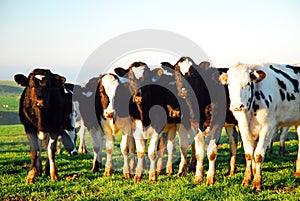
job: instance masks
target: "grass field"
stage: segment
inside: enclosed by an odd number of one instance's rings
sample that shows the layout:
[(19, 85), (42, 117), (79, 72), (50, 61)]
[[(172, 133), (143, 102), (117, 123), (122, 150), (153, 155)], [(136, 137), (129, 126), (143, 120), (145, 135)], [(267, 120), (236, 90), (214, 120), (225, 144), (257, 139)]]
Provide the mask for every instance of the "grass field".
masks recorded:
[[(213, 186), (206, 186), (204, 182), (197, 184), (193, 184), (194, 173), (190, 173), (185, 177), (179, 178), (175, 175), (170, 176), (162, 175), (158, 177), (158, 181), (154, 183), (148, 183), (147, 171), (140, 183), (133, 182), (133, 179), (127, 180), (123, 179), (121, 168), (122, 160), (119, 147), (119, 137), (116, 138), (114, 158), (114, 162), (116, 169), (111, 177), (103, 177), (103, 169), (98, 173), (91, 173), (92, 161), (91, 143), (89, 135), (86, 136), (89, 153), (86, 155), (80, 155), (68, 157), (65, 150), (63, 154), (56, 157), (56, 163), (60, 180), (56, 182), (54, 182), (44, 175), (37, 178), (35, 184), (26, 185), (25, 183), (30, 164), (29, 147), (22, 125), (11, 125), (7, 126), (0, 126), (0, 200), (299, 200), (300, 196), (300, 180), (294, 177), (295, 162), (297, 150), (297, 142), (294, 129), (291, 132), (286, 143), (288, 152), (287, 157), (278, 156), (278, 142), (275, 144), (273, 157), (267, 157), (263, 165), (263, 180), (264, 190), (259, 193), (254, 193), (251, 187), (240, 186), (243, 179), (244, 165), (243, 149), (239, 145), (238, 156), (237, 173), (231, 177), (227, 177), (229, 154), (229, 147), (226, 136), (222, 136), (222, 144), (219, 148), (219, 154), (217, 160), (217, 183)], [(175, 172), (177, 172), (179, 161), (175, 161)], [(178, 146), (175, 155), (178, 156)], [(44, 160), (47, 154), (42, 154)], [(207, 171), (207, 160), (205, 167)]]

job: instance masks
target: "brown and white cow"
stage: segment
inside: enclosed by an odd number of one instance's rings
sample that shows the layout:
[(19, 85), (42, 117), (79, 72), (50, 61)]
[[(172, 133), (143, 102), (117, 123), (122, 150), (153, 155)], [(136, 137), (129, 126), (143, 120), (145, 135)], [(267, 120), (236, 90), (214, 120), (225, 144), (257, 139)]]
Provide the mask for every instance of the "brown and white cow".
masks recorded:
[(54, 161), (55, 157), (56, 142), (59, 135), (61, 135), (66, 149), (71, 152), (74, 150), (75, 146), (65, 131), (73, 129), (71, 123), (70, 114), (72, 110), (72, 99), (70, 94), (66, 94), (65, 91), (64, 85), (66, 78), (59, 75), (51, 73), (51, 71), (47, 69), (35, 69), (27, 76), (20, 74), (16, 74), (14, 78), (16, 82), (25, 88), (21, 96), (19, 111), (20, 121), (24, 126), (30, 146), (31, 164), (26, 183), (33, 183), (37, 174), (41, 175), (42, 171), (41, 162), (41, 142), (46, 136), (48, 133), (48, 143), (47, 152), (48, 156), (46, 164), (46, 174), (51, 176), (51, 180), (58, 180), (58, 177)]
[[(176, 83), (179, 95), (184, 98), (189, 106), (190, 113), (193, 113), (191, 123), (200, 129), (198, 133), (194, 133), (195, 137), (195, 144), (197, 164), (196, 169), (196, 173), (194, 181), (198, 183), (202, 181), (204, 177), (204, 162), (203, 164), (205, 153), (205, 137), (209, 140), (209, 144), (207, 148), (207, 155), (209, 163), (209, 169), (207, 173), (207, 177), (206, 184), (214, 184), (215, 180), (215, 166), (217, 154), (217, 149), (223, 126), (226, 125), (226, 130), (229, 138), (230, 146), (230, 164), (229, 175), (233, 175), (236, 167), (236, 156), (238, 136), (235, 126), (237, 123), (231, 112), (230, 112), (228, 107), (229, 99), (228, 90), (224, 87), (221, 84), (216, 78), (223, 72), (227, 72), (227, 69), (219, 69), (211, 67), (209, 62), (203, 62), (199, 65), (195, 64), (191, 58), (182, 56), (174, 66), (169, 64), (170, 68), (174, 69), (176, 76)], [(194, 97), (190, 96), (194, 93)], [(198, 110), (198, 113), (194, 112)]]
[[(250, 65), (238, 63), (238, 64), (229, 68), (228, 72), (219, 78), (228, 84), (231, 102), (230, 105), (231, 110), (238, 121), (238, 123), (242, 138), (245, 152), (246, 164), (246, 169), (243, 182), (244, 185), (249, 185), (252, 179), (252, 169), (255, 173), (254, 178), (254, 188), (259, 192), (262, 188), (262, 163), (265, 157), (266, 148), (277, 128), (286, 126), (297, 125), (298, 136), (300, 139), (300, 95), (299, 91), (300, 71), (300, 67), (296, 67), (287, 65), (267, 64), (257, 65)], [(300, 145), (298, 151), (295, 176), (300, 176)]]

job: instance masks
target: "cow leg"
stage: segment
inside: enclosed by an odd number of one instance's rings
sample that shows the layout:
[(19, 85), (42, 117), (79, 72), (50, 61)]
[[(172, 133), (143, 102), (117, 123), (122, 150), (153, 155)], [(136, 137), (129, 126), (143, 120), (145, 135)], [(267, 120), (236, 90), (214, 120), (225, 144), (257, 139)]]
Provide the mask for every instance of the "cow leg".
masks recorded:
[(187, 151), (189, 146), (188, 135), (187, 129), (182, 125), (180, 125), (179, 128), (178, 132), (179, 134), (179, 143), (181, 156), (181, 160), (179, 165), (178, 176), (185, 176), (187, 172)]
[(262, 128), (259, 134), (259, 140), (255, 149), (254, 155), (255, 165), (256, 169), (255, 167), (254, 183), (253, 185), (255, 190), (257, 191), (261, 191), (262, 183), (262, 163), (264, 159), (265, 155), (265, 153), (268, 143), (272, 138), (275, 132), (276, 127), (274, 128), (270, 128), (267, 126), (266, 126)]
[(229, 172), (229, 176), (232, 176), (234, 174), (236, 166), (236, 160), (237, 150), (238, 138), (238, 134), (236, 130), (235, 126), (230, 126), (225, 128), (228, 136), (230, 147), (230, 159)]
[(91, 134), (92, 142), (93, 151), (94, 155), (93, 162), (92, 172), (97, 172), (102, 166), (102, 152), (103, 140), (103, 136), (102, 132), (98, 131), (100, 130), (98, 129), (93, 128), (89, 130), (90, 136)]
[(164, 134), (165, 135), (164, 133), (159, 140), (158, 145), (158, 152), (157, 165), (156, 174), (159, 175), (162, 173), (163, 167), (163, 159), (165, 148), (165, 143), (166, 145), (165, 141), (166, 141)]
[(80, 127), (78, 132), (80, 140), (78, 151), (79, 154), (87, 154), (87, 150), (85, 142), (85, 127), (82, 120), (80, 122)]
[(134, 138), (132, 136), (128, 136), (129, 154), (130, 152), (129, 165), (130, 171), (130, 175), (133, 175), (135, 166), (135, 153), (136, 147)]
[(204, 175), (204, 165), (203, 160), (204, 162), (205, 148), (205, 141), (203, 133), (200, 131), (199, 131), (195, 138), (195, 145), (196, 153), (195, 155), (197, 160), (196, 171), (194, 182), (197, 183), (199, 183), (203, 181)]
[(58, 135), (57, 133), (52, 133), (50, 134), (49, 135), (49, 140), (47, 150), (48, 159), (49, 163), (50, 173), (51, 180), (53, 180), (57, 181), (58, 179), (57, 171), (55, 165), (55, 156), (56, 146)]
[(285, 154), (285, 144), (286, 136), (288, 132), (290, 127), (284, 127), (280, 129), (280, 147), (279, 154), (282, 156), (286, 155)]
[(157, 146), (158, 140), (161, 135), (154, 131), (154, 132), (150, 140), (149, 146), (148, 149), (148, 156), (150, 160), (149, 180), (150, 181), (156, 181), (157, 177), (156, 176), (156, 162)]
[(123, 171), (124, 177), (125, 179), (129, 179), (130, 177), (130, 169), (128, 161), (129, 161), (128, 158), (129, 146), (129, 142), (128, 135), (123, 133), (121, 141), (120, 146), (124, 161), (123, 167)]
[(113, 132), (109, 125), (103, 125), (104, 129), (104, 131), (106, 139), (106, 152), (107, 156), (106, 160), (104, 176), (110, 176), (113, 168), (113, 163), (112, 156), (114, 145), (114, 139)]
[(140, 120), (136, 120), (135, 123), (136, 127), (134, 132), (133, 133), (133, 134), (135, 141), (137, 152), (137, 156), (138, 158), (136, 170), (134, 180), (135, 182), (139, 182), (141, 179), (143, 173), (144, 167), (144, 159), (146, 148), (146, 142), (143, 135), (143, 126), (141, 121)]
[(30, 183), (34, 183), (35, 178), (37, 174), (41, 174), (41, 159), (40, 155), (41, 151), (41, 147), (38, 139), (36, 133), (32, 133), (26, 132), (30, 147), (30, 151), (31, 163), (29, 172), (26, 180), (26, 184)]
[(71, 155), (75, 155), (79, 152), (78, 151), (76, 147), (76, 141), (75, 143), (76, 136), (75, 129), (71, 129), (73, 130), (64, 130), (66, 131), (62, 132), (61, 137), (62, 142), (64, 146), (68, 152), (69, 157)]
[(175, 148), (175, 141), (176, 131), (176, 127), (175, 125), (171, 127), (168, 132), (168, 141), (167, 145), (168, 157), (166, 168), (166, 173), (169, 175), (173, 174), (173, 152)]
[(62, 149), (61, 140), (61, 136), (58, 136), (57, 143), (57, 153), (58, 155), (62, 154)]
[(300, 124), (297, 126), (296, 126), (298, 137), (298, 150), (296, 162), (296, 172), (294, 174), (295, 177), (300, 177)]

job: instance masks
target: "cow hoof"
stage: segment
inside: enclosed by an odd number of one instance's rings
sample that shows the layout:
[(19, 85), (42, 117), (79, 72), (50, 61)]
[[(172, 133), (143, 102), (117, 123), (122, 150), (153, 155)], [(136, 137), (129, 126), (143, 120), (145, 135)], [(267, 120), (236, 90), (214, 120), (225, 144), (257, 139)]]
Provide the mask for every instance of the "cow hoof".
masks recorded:
[(53, 174), (55, 175), (51, 175), (51, 180), (56, 181), (60, 180), (59, 179), (57, 174)]
[(251, 179), (245, 178), (244, 179), (242, 183), (243, 186), (249, 186), (251, 181)]
[(173, 173), (173, 169), (172, 165), (168, 166), (167, 167), (166, 174), (168, 175), (172, 175)]
[(111, 176), (111, 170), (109, 169), (105, 169), (104, 176), (107, 177)]
[(298, 178), (299, 176), (300, 178), (300, 172), (296, 172), (295, 171), (294, 176)]
[(194, 183), (197, 183), (195, 184), (200, 183), (203, 181), (203, 176), (195, 176)]
[(162, 170), (156, 170), (156, 175), (161, 175), (162, 174)]
[(179, 177), (186, 176), (187, 170), (186, 164), (182, 169), (181, 167), (181, 169), (178, 173), (178, 175)]
[(131, 175), (130, 177), (130, 173), (124, 173), (124, 178), (126, 179), (130, 179)]
[(29, 171), (26, 181), (26, 184), (33, 183), (34, 183), (35, 179), (37, 173), (35, 168)]
[(154, 173), (149, 173), (149, 181), (152, 182), (156, 182), (157, 180), (156, 174)]
[(261, 192), (262, 190), (260, 182), (259, 184), (255, 184), (254, 182), (253, 190), (257, 193)]
[(215, 181), (215, 177), (213, 176), (209, 176), (208, 178), (207, 176), (206, 184), (209, 185), (214, 185)]
[(233, 176), (235, 172), (234, 170), (230, 170), (228, 174), (229, 177)]
[(140, 182), (141, 180), (141, 175), (135, 175), (134, 180), (134, 182)]
[(95, 173), (99, 171), (102, 166), (102, 164), (97, 162), (95, 163), (93, 163), (92, 172)]

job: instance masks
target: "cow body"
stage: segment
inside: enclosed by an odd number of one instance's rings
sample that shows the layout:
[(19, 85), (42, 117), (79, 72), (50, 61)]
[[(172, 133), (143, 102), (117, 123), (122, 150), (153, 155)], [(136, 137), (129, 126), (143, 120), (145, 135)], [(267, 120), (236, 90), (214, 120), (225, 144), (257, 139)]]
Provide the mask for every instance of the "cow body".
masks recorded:
[[(148, 149), (148, 154), (150, 161), (149, 181), (156, 181), (156, 171), (160, 173), (162, 164), (161, 159), (158, 160), (158, 166), (156, 166), (156, 158), (158, 141), (164, 132), (168, 132), (168, 154), (167, 173), (172, 174), (172, 157), (170, 157), (174, 146), (174, 139), (176, 131), (176, 123), (179, 119), (178, 104), (173, 102), (174, 98), (170, 98), (171, 94), (165, 87), (162, 87), (157, 78), (152, 77), (153, 73), (146, 64), (141, 62), (134, 62), (128, 69), (118, 68), (115, 69), (116, 74), (120, 76), (129, 79), (125, 89), (121, 92), (116, 93), (118, 96), (123, 98), (126, 102), (120, 102), (121, 98), (117, 98), (118, 102), (116, 102), (117, 110), (116, 115), (125, 116), (129, 115), (133, 120), (133, 135), (135, 140), (138, 160), (134, 180), (136, 181), (140, 181), (144, 168), (144, 156), (146, 152), (146, 139), (150, 139), (150, 143)], [(163, 73), (158, 73), (161, 77)], [(157, 75), (157, 71), (153, 74)], [(160, 157), (162, 156), (160, 151)]]
[[(197, 163), (195, 179), (194, 181), (197, 183), (202, 181), (204, 177), (204, 168), (203, 161), (204, 159), (205, 137), (209, 138), (209, 144), (207, 150), (207, 155), (209, 162), (209, 169), (207, 175), (207, 184), (213, 184), (215, 180), (215, 164), (217, 153), (217, 145), (221, 136), (222, 129), (225, 122), (227, 133), (229, 137), (231, 158), (230, 161), (230, 167), (229, 174), (232, 175), (235, 169), (238, 134), (235, 128), (237, 123), (235, 119), (227, 106), (229, 102), (228, 90), (221, 85), (215, 78), (219, 73), (228, 70), (226, 69), (218, 69), (210, 67), (208, 62), (202, 62), (199, 66), (194, 63), (193, 60), (188, 57), (182, 57), (173, 67), (176, 73), (176, 83), (178, 90), (179, 96), (184, 97), (188, 104), (190, 112), (197, 111), (194, 107), (198, 108), (199, 113), (194, 112), (192, 120), (192, 125), (198, 124), (199, 132), (194, 134), (195, 135), (195, 143)], [(194, 98), (190, 95), (194, 93)]]
[[(255, 172), (254, 179), (254, 187), (257, 191), (261, 191), (262, 181), (262, 164), (267, 146), (278, 127), (297, 125), (298, 138), (300, 130), (300, 94), (299, 92), (300, 68), (291, 66), (271, 64), (255, 65), (238, 64), (229, 68), (228, 73), (223, 76), (227, 81), (231, 100), (230, 107), (234, 115), (237, 119), (243, 142), (246, 160), (246, 169), (243, 184), (248, 185), (252, 180), (252, 168)], [(295, 176), (300, 176), (300, 152), (298, 151)]]
[(40, 155), (41, 149), (41, 144), (40, 140), (44, 139), (45, 135), (48, 134), (48, 141), (47, 152), (48, 156), (46, 166), (46, 174), (50, 174), (52, 180), (58, 180), (58, 177), (54, 161), (55, 157), (56, 142), (59, 135), (61, 135), (66, 149), (71, 152), (74, 150), (75, 146), (65, 131), (66, 130), (73, 130), (70, 117), (72, 109), (71, 95), (65, 93), (64, 82), (65, 82), (65, 78), (56, 74), (52, 74), (50, 70), (40, 69), (35, 69), (30, 73), (28, 77), (20, 74), (15, 75), (15, 81), (19, 84), (25, 87), (20, 100), (19, 114), (21, 122), (24, 126), (30, 146), (31, 164), (26, 183), (33, 183), (36, 175), (42, 172)]

